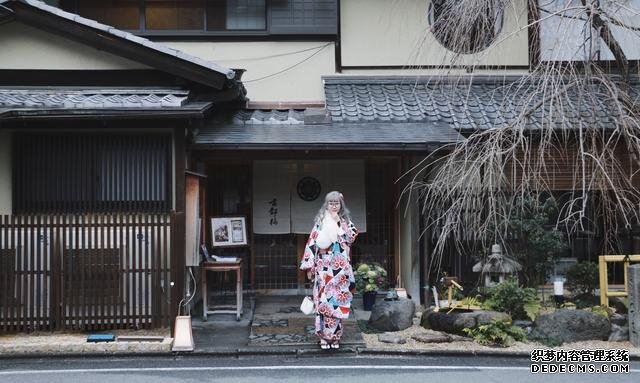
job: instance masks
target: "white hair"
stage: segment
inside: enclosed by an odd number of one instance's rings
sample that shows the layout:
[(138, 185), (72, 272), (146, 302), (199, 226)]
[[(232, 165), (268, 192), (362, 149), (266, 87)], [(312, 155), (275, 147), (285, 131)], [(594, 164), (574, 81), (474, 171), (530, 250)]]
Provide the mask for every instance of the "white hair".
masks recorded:
[(323, 204), (319, 210), (315, 218), (315, 224), (321, 225), (326, 211), (327, 211), (329, 201), (339, 201), (341, 205), (338, 215), (342, 218), (349, 222), (351, 221), (350, 214), (350, 210), (346, 206), (343, 194), (338, 191), (332, 191), (326, 194)]

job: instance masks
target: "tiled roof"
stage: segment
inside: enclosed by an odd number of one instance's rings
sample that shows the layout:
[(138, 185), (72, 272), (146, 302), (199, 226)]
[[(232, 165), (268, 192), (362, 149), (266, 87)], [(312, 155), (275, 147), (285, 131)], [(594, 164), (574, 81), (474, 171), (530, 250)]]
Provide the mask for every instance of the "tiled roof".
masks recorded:
[[(533, 85), (525, 86), (515, 89), (515, 78), (495, 77), (474, 78), (471, 86), (468, 79), (455, 82), (414, 77), (390, 78), (358, 77), (324, 77), (326, 107), (334, 122), (368, 123), (375, 122), (395, 123), (418, 122), (443, 122), (461, 131), (497, 127), (514, 120), (526, 99), (533, 105), (542, 100), (542, 93)], [(556, 127), (569, 127), (586, 117), (593, 119), (593, 123), (602, 127), (610, 126), (617, 117), (608, 103), (597, 97), (591, 102), (581, 102), (581, 96), (574, 87), (566, 92), (567, 97), (563, 98), (562, 115), (557, 111), (559, 104), (554, 109), (546, 105), (532, 113), (528, 121), (528, 128), (540, 128), (542, 120), (550, 117)], [(640, 101), (637, 85), (632, 92), (637, 101)], [(537, 91), (532, 98), (526, 97)]]
[(401, 125), (385, 123), (353, 124), (236, 124), (220, 125), (211, 122), (197, 133), (195, 140), (195, 145), (201, 147), (270, 149), (285, 148), (320, 148), (327, 149), (350, 148), (368, 150), (378, 150), (382, 149), (395, 150), (431, 150), (440, 145), (453, 143), (463, 139), (461, 135), (446, 124), (438, 123), (426, 124), (406, 123)]
[(217, 72), (223, 75), (228, 79), (234, 79), (236, 74), (232, 69), (226, 68), (214, 63), (169, 47), (132, 34), (98, 22), (93, 20), (82, 17), (76, 14), (70, 13), (36, 0), (15, 0), (2, 2), (9, 4), (14, 1), (23, 3), (52, 15), (80, 24), (93, 29), (101, 33), (105, 33), (117, 38), (126, 40), (153, 50), (163, 54), (175, 57), (177, 59), (189, 62), (203, 68)]
[(260, 109), (252, 110), (244, 109), (236, 112), (231, 118), (233, 124), (270, 124), (287, 125), (304, 124), (304, 109), (276, 109), (266, 110)]
[(159, 89), (76, 89), (50, 88), (48, 89), (0, 89), (0, 109), (101, 109), (105, 108), (114, 109), (139, 109), (176, 108), (184, 106), (187, 102), (189, 91), (170, 89), (165, 90)]

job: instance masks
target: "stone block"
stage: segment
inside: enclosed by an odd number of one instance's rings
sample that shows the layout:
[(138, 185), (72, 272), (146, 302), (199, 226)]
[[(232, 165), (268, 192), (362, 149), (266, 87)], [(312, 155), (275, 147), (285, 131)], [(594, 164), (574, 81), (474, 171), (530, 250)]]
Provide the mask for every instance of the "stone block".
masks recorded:
[(444, 333), (433, 332), (431, 333), (422, 333), (412, 336), (413, 339), (419, 342), (426, 343), (448, 343), (452, 341), (452, 338), (448, 334)]
[(400, 299), (395, 301), (387, 301), (385, 300), (377, 302), (372, 309), (371, 315), (368, 322), (368, 326), (378, 330), (387, 331), (398, 331), (403, 330), (409, 327), (413, 324), (413, 316), (415, 312), (415, 306), (414, 302), (408, 299)]
[(405, 338), (395, 334), (391, 333), (384, 333), (378, 335), (378, 339), (380, 342), (396, 344), (403, 344), (407, 343)]
[(561, 309), (547, 315), (539, 315), (535, 321), (535, 327), (530, 335), (530, 339), (555, 339), (564, 342), (571, 342), (589, 340), (608, 340), (611, 330), (611, 325), (608, 318), (589, 311)]
[(511, 323), (511, 318), (508, 314), (499, 312), (482, 310), (472, 311), (463, 311), (455, 310), (449, 313), (446, 309), (436, 312), (429, 309), (422, 314), (421, 322), (421, 326), (428, 329), (454, 334), (464, 335), (463, 328), (472, 328), (481, 325), (490, 323), (494, 320), (509, 323)]
[(628, 266), (628, 291), (629, 295), (628, 298), (629, 308), (628, 312), (629, 334), (629, 341), (636, 347), (640, 347), (640, 264), (636, 264)]

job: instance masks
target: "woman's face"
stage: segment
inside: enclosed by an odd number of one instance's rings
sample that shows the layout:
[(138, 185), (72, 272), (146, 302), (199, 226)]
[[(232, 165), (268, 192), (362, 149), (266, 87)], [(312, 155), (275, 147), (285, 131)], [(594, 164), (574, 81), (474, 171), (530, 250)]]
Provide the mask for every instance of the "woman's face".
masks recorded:
[(341, 208), (341, 204), (339, 200), (338, 201), (334, 200), (330, 200), (329, 202), (328, 200), (328, 210), (333, 213), (337, 213), (339, 212)]

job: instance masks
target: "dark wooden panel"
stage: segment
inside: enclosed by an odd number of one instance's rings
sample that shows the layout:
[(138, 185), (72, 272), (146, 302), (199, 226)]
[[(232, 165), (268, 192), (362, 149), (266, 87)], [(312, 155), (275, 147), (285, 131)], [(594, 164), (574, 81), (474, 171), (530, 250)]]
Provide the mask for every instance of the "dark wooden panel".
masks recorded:
[(13, 156), (13, 176), (14, 214), (113, 212), (168, 212), (171, 207), (171, 137), (165, 134), (127, 135), (101, 134), (75, 134), (71, 135), (22, 133), (15, 135), (15, 148)]
[(0, 331), (19, 331), (79, 329), (90, 330), (168, 326), (171, 322), (170, 302), (165, 284), (171, 279), (169, 267), (173, 215), (137, 215), (123, 216), (104, 215), (50, 216), (0, 216)]

